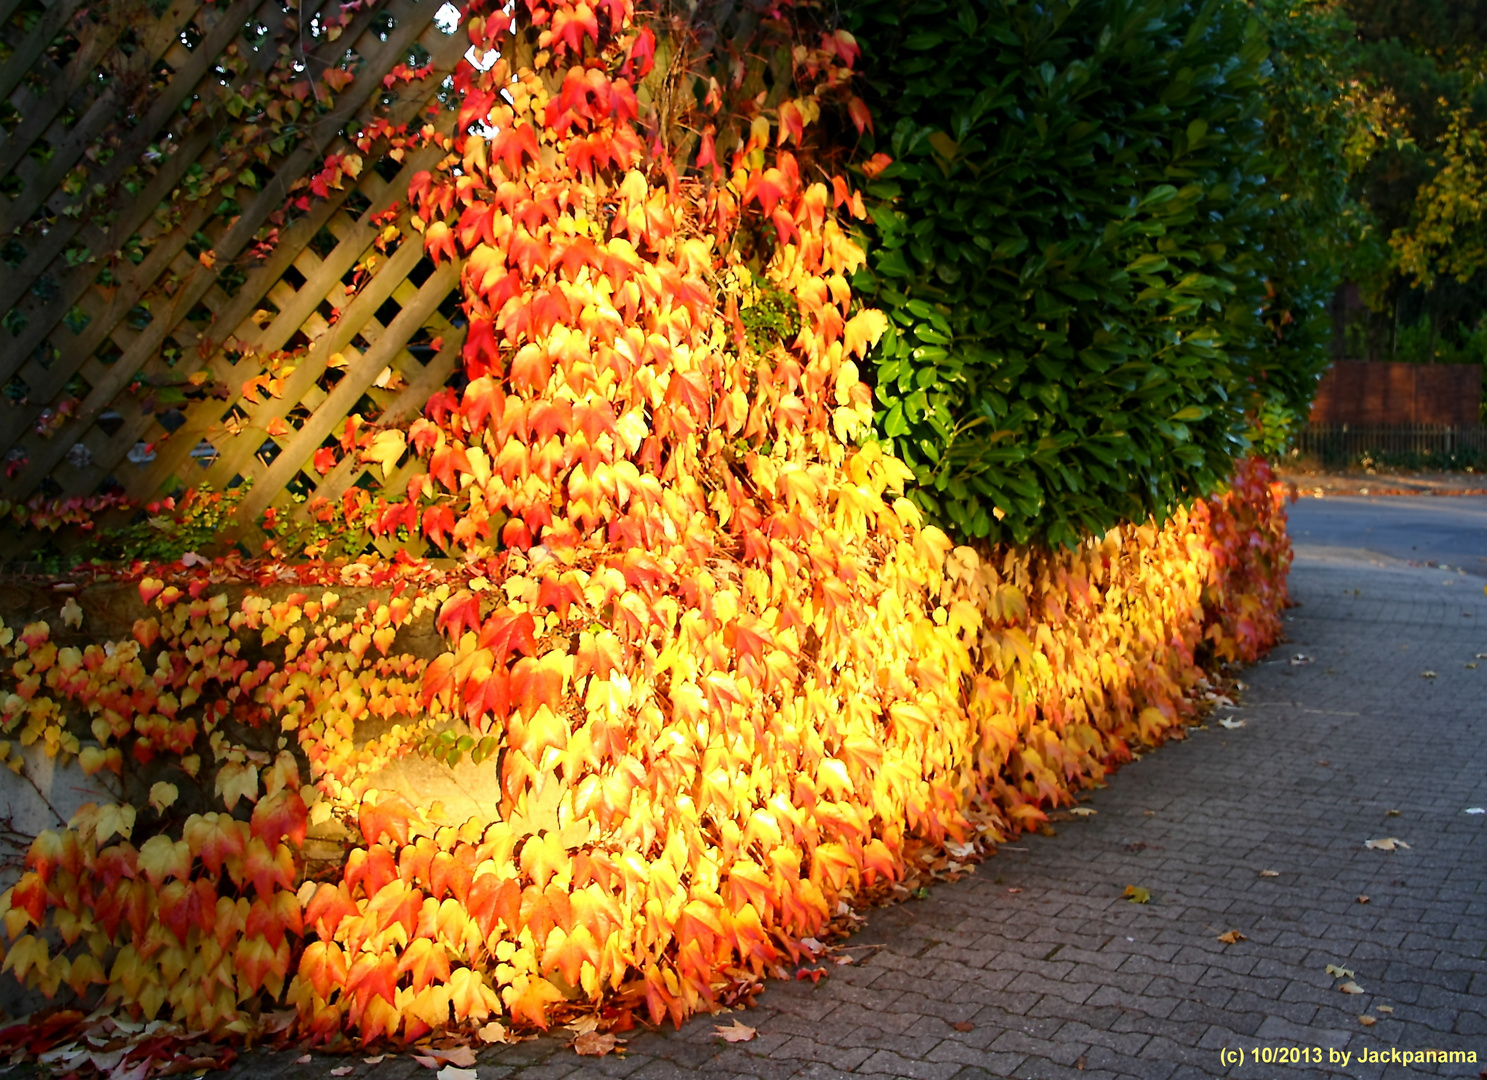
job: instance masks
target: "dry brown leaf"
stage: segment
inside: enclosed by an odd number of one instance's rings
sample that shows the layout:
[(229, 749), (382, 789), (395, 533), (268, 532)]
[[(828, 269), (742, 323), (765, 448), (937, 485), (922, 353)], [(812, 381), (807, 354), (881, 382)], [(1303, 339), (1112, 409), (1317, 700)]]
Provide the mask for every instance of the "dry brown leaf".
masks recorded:
[(1069, 810), (1070, 813), (1081, 817), (1086, 817), (1096, 815), (1097, 811), (1091, 808), (1079, 806), (1081, 807), (1074, 807)]
[(1372, 1027), (1377, 1021), (1375, 1017), (1368, 1015), (1361, 1015), (1357, 1018), (1362, 1026)]
[(1368, 849), (1392, 852), (1399, 849), (1410, 850), (1409, 844), (1395, 837), (1384, 838), (1365, 841), (1365, 847)]
[(509, 1034), (506, 1028), (499, 1021), (492, 1021), (479, 1028), (476, 1032), (477, 1037), (483, 1042), (489, 1044), (509, 1042)]
[(581, 1034), (574, 1040), (573, 1049), (580, 1055), (602, 1057), (622, 1047), (623, 1043), (612, 1033), (595, 1031)]
[(975, 1030), (975, 1025), (967, 1021), (957, 1022), (952, 1024), (953, 1029), (960, 1032), (969, 1032)]
[(1341, 992), (1348, 994), (1357, 995), (1367, 992), (1354, 981), (1349, 980), (1338, 987)]
[(1366, 904), (1370, 902), (1370, 897), (1363, 894), (1359, 894), (1356, 899), (1356, 902), (1362, 904)]
[(1217, 941), (1227, 944), (1235, 944), (1241, 941), (1247, 940), (1246, 936), (1235, 929), (1232, 929), (1225, 933), (1218, 935)]
[(1259, 876), (1265, 878), (1274, 878), (1280, 876), (1280, 872), (1268, 869), (1264, 869), (1259, 872)]
[(715, 1035), (731, 1043), (751, 1041), (758, 1033), (755, 1028), (744, 1025), (736, 1019), (730, 1026), (715, 1026)]

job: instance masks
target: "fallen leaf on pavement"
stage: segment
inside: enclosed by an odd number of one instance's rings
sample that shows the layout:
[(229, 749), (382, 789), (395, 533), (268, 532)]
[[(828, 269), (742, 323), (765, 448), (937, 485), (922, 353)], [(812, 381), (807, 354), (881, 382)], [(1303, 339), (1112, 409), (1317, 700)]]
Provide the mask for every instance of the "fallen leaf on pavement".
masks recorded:
[(1128, 885), (1124, 890), (1123, 897), (1130, 901), (1143, 904), (1148, 903), (1151, 899), (1151, 893), (1145, 888), (1132, 885)]
[(715, 1026), (715, 1035), (731, 1043), (752, 1041), (757, 1033), (757, 1029), (744, 1025), (736, 1020), (729, 1026)]
[(1487, 808), (1479, 807), (1470, 807), (1465, 809), (1464, 813), (1471, 815), (1479, 815), (1487, 813)]
[(1019, 887), (1009, 887), (1006, 891), (1010, 894), (1017, 894), (1022, 893), (1023, 889)]
[(1410, 850), (1410, 845), (1395, 837), (1369, 840), (1365, 842), (1365, 847), (1369, 849), (1392, 852), (1398, 849)]
[(1354, 976), (1355, 972), (1350, 969), (1328, 964), (1326, 968), (1326, 973), (1330, 976), (1336, 978), (1350, 978)]
[(847, 954), (841, 954), (835, 957), (835, 962), (839, 965), (848, 965), (854, 963), (853, 958)]
[(1362, 1026), (1372, 1027), (1377, 1021), (1375, 1017), (1368, 1015), (1361, 1015), (1357, 1018)]
[(1421, 677), (1424, 678), (1432, 679), (1437, 677), (1437, 673), (1432, 670), (1426, 670), (1421, 673)]
[(1361, 893), (1356, 899), (1356, 902), (1362, 904), (1366, 904), (1370, 902), (1370, 897)]
[(969, 1032), (975, 1030), (975, 1026), (972, 1022), (963, 1021), (957, 1022), (951, 1025), (956, 1031), (963, 1032)]
[(1229, 730), (1234, 730), (1246, 726), (1247, 721), (1243, 719), (1235, 719), (1225, 718), (1220, 721), (1221, 726)]
[(491, 1021), (477, 1030), (476, 1035), (483, 1042), (488, 1044), (509, 1042), (509, 1035), (504, 1026), (499, 1021)]
[(596, 1031), (579, 1035), (574, 1041), (573, 1048), (579, 1055), (601, 1057), (613, 1052), (624, 1045), (611, 1033), (601, 1033)]
[(1342, 993), (1358, 995), (1367, 992), (1354, 981), (1349, 980), (1340, 985), (1338, 988)]
[(1227, 944), (1235, 944), (1241, 941), (1247, 940), (1246, 936), (1234, 929), (1217, 936), (1217, 941)]
[(330, 1075), (336, 1077), (345, 1076), (351, 1074), (354, 1070), (354, 1066), (348, 1065), (335, 1068), (330, 1070)]
[(1386, 1014), (1391, 1014), (1395, 1011), (1392, 1006), (1384, 1005), (1377, 1005), (1374, 1011)]
[(477, 1071), (473, 1068), (460, 1068), (450, 1065), (439, 1070), (436, 1076), (437, 1080), (478, 1080)]
[(370, 1065), (376, 1065), (381, 1063), (388, 1056), (385, 1054), (384, 1054), (363, 1058), (364, 1063)]
[(1280, 872), (1268, 869), (1264, 869), (1259, 872), (1259, 877), (1272, 878), (1280, 876)]
[(1069, 812), (1080, 817), (1087, 817), (1097, 814), (1096, 810), (1086, 807), (1072, 807)]
[(1307, 655), (1298, 653), (1293, 655), (1290, 661), (1291, 666), (1302, 665), (1312, 663), (1313, 658)]
[(295, 1064), (309, 1064), (312, 1060), (312, 1055), (308, 1054), (305, 1054), (295, 1059)]
[(458, 1046), (447, 1050), (428, 1049), (422, 1054), (415, 1056), (414, 1060), (427, 1068), (436, 1069), (446, 1065), (468, 1068), (475, 1065), (475, 1053), (469, 1046)]
[(1397, 809), (1391, 809), (1386, 812), (1386, 817), (1397, 817), (1401, 815), (1401, 811)]

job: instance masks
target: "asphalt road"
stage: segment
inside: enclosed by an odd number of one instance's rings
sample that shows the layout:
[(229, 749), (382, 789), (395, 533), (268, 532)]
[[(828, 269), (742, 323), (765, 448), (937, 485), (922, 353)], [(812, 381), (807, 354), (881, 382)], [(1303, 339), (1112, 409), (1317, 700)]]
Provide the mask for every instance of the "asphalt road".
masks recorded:
[(1436, 565), (1487, 578), (1487, 497), (1473, 496), (1441, 497), (1397, 497), (1330, 496), (1323, 498), (1302, 498), (1288, 508), (1291, 537), (1298, 549), (1352, 549), (1420, 565)]

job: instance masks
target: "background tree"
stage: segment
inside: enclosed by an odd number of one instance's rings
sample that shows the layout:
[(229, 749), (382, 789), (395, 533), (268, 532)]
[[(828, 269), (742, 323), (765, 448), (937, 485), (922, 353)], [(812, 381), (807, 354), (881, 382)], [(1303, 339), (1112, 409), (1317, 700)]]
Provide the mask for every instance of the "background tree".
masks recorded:
[[(1482, 77), (1483, 56), (1487, 51), (1487, 4), (1477, 0), (1345, 0), (1340, 9), (1353, 22), (1360, 159), (1352, 192), (1372, 220), (1372, 229), (1357, 242), (1348, 270), (1376, 314), (1370, 319), (1368, 349), (1375, 356), (1428, 359), (1444, 347), (1460, 347), (1477, 323), (1487, 296), (1480, 211), (1482, 195), (1482, 125), (1487, 119), (1487, 86)], [(1401, 349), (1401, 332), (1420, 324), (1422, 349)]]

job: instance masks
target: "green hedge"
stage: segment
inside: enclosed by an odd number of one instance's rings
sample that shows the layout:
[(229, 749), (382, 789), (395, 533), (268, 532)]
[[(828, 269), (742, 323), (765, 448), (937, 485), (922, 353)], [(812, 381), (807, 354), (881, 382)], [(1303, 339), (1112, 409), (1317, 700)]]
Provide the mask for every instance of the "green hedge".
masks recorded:
[(1244, 0), (1088, 0), (1075, 4), (1018, 0), (860, 0), (842, 10), (863, 48), (876, 129), (857, 158), (885, 151), (894, 163), (867, 183), (869, 264), (854, 284), (890, 315), (891, 327), (875, 354), (879, 429), (919, 477), (916, 498), (930, 515), (962, 537), (1069, 544), (1123, 520), (1144, 520), (1220, 485), (1245, 444), (1246, 418), (1265, 399), (1271, 355), (1263, 346), (1266, 263), (1262, 239), (1272, 210), (1264, 189), (1263, 80), (1268, 72), (1266, 37)]

